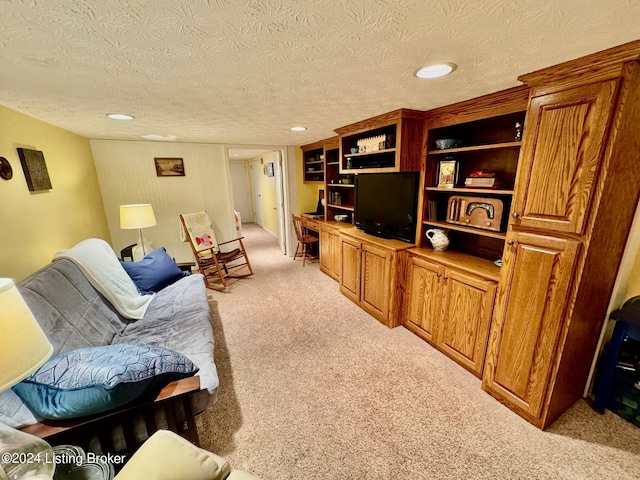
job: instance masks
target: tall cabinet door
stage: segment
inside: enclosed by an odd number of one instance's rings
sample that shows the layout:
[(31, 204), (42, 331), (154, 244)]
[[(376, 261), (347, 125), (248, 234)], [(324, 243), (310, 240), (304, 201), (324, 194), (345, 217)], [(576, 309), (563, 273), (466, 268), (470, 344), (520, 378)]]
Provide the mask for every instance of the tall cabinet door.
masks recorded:
[(369, 313), (381, 320), (385, 322), (388, 316), (389, 308), (391, 273), (391, 267), (394, 256), (392, 252), (363, 242), (362, 248), (361, 295), (362, 308)]
[(447, 269), (445, 273), (444, 288), (444, 295), (442, 305), (442, 320), (438, 330), (437, 341), (443, 351), (478, 374), (482, 373), (491, 318), (493, 311), (496, 288), (496, 283), (455, 270)]
[(560, 336), (565, 319), (566, 299), (571, 286), (572, 272), (580, 245), (578, 241), (522, 232), (513, 232), (509, 235), (503, 259), (502, 276), (496, 309), (491, 330), (483, 380), (483, 388), (534, 421), (540, 417), (544, 404)]
[(604, 149), (604, 139), (613, 109), (613, 102), (616, 92), (617, 81), (611, 81), (593, 84), (532, 98), (527, 114), (516, 190), (512, 209), (515, 225), (550, 231), (583, 234), (598, 172), (599, 161)]
[(439, 265), (411, 256), (408, 260), (407, 273), (407, 280), (405, 298), (405, 306), (404, 323), (410, 328), (418, 328), (420, 336), (435, 342), (435, 331), (440, 312), (442, 286), (441, 281), (444, 268)]

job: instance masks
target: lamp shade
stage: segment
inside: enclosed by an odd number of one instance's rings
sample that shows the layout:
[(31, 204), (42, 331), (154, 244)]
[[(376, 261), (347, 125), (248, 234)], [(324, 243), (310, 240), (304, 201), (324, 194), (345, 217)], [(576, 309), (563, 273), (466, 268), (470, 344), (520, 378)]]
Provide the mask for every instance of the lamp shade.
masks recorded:
[(154, 226), (157, 224), (153, 209), (151, 204), (131, 204), (129, 205), (120, 205), (119, 212), (120, 210), (120, 229), (140, 229)]
[(12, 280), (7, 278), (0, 278), (0, 392), (5, 390), (18, 383), (29, 375), (46, 362), (53, 352), (53, 348), (29, 309)]

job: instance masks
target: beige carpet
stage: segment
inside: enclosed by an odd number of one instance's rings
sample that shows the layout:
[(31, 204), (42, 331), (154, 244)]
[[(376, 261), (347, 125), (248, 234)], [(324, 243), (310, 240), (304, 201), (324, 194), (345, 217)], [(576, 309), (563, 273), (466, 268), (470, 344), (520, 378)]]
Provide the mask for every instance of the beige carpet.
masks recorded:
[(225, 457), (234, 469), (244, 469), (264, 479), (513, 479), (640, 479), (640, 429), (611, 413), (599, 415), (581, 400), (544, 433), (526, 422), (482, 391), (479, 380), (404, 328), (388, 329), (340, 294), (337, 283), (319, 271), (317, 262), (304, 267), (279, 253), (275, 237), (254, 225), (245, 225), (246, 246), (256, 274), (253, 278), (236, 281), (227, 293), (210, 293), (211, 303), (220, 313), (213, 318), (216, 341), (216, 359), (220, 376), (218, 398), (197, 420), (202, 446)]

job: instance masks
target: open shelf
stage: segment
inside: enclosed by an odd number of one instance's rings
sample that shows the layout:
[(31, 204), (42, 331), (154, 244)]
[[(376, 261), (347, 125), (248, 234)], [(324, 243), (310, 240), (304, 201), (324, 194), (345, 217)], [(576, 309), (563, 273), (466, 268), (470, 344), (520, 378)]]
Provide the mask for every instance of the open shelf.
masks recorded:
[(507, 142), (501, 143), (480, 145), (447, 149), (430, 150), (427, 154), (434, 155), (452, 154), (456, 153), (469, 152), (485, 150), (491, 150), (509, 148), (520, 148), (523, 142), (519, 141), (515, 141), (513, 142)]
[(328, 204), (329, 207), (337, 209), (342, 210), (353, 212), (354, 211), (354, 207), (349, 205), (342, 205), (332, 204)]
[(346, 153), (344, 154), (345, 158), (366, 156), (379, 154), (390, 153), (394, 153), (396, 152), (396, 148), (386, 148), (388, 149), (383, 149), (375, 151), (366, 152), (354, 153)]
[(425, 187), (425, 191), (436, 192), (440, 192), (471, 193), (488, 194), (495, 195), (512, 195), (514, 191), (512, 190), (501, 189), (483, 188), (476, 188), (456, 187), (452, 188), (438, 187)]
[(434, 221), (424, 220), (423, 224), (451, 230), (454, 230), (475, 235), (498, 239), (503, 240), (506, 238), (506, 234), (501, 232), (497, 232), (475, 228), (463, 226), (441, 221)]

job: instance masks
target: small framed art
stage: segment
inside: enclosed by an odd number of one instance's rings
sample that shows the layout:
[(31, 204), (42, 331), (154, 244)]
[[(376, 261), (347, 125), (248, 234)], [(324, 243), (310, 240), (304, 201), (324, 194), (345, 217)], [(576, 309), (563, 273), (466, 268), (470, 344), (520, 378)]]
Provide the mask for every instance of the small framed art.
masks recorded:
[(166, 176), (185, 176), (184, 163), (182, 158), (154, 158), (155, 165), (157, 176), (161, 177)]
[(24, 148), (17, 148), (18, 153), (28, 186), (29, 191), (35, 191), (48, 190), (52, 189), (52, 186), (43, 154), (43, 151), (32, 150)]
[(447, 159), (439, 162), (438, 167), (438, 188), (454, 188), (457, 181), (458, 171), (458, 161), (451, 159)]

